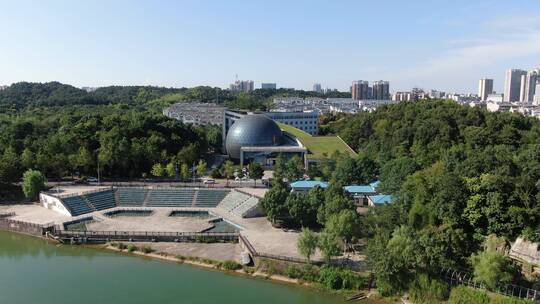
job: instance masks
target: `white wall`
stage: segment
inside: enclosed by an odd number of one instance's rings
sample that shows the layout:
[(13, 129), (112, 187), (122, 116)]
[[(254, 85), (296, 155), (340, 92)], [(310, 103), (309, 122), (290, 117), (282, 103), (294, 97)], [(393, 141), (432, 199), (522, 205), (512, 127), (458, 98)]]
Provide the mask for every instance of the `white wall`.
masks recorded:
[(65, 207), (60, 199), (50, 195), (44, 193), (40, 193), (40, 203), (46, 208), (62, 214), (64, 215), (71, 216), (69, 210)]

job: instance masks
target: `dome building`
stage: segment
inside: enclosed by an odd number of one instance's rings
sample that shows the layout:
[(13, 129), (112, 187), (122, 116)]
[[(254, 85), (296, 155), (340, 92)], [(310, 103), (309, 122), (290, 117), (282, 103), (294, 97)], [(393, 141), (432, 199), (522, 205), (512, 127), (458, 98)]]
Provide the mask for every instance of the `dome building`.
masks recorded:
[(275, 121), (262, 114), (248, 114), (235, 119), (233, 123), (226, 132), (225, 148), (229, 157), (240, 162), (241, 167), (244, 163), (257, 162), (266, 167), (272, 167), (276, 159), (280, 154), (288, 158), (297, 155), (304, 159), (307, 153), (307, 149), (300, 144), (292, 135), (282, 131)]

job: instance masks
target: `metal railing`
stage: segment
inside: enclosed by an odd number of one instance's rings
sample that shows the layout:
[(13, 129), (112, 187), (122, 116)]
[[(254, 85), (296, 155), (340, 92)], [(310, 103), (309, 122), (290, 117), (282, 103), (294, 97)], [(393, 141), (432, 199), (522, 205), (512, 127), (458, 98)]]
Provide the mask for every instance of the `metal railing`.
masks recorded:
[(511, 284), (506, 284), (499, 287), (495, 290), (488, 289), (485, 285), (475, 281), (474, 276), (470, 273), (464, 271), (448, 268), (442, 268), (439, 273), (443, 278), (447, 280), (450, 284), (455, 285), (462, 285), (477, 289), (486, 290), (510, 297), (515, 297), (519, 298), (532, 300), (536, 300), (540, 299), (540, 290), (529, 288), (522, 286)]
[(117, 236), (136, 237), (204, 237), (238, 237), (238, 233), (234, 232), (165, 232), (143, 231), (87, 231), (65, 230), (55, 230), (54, 232), (55, 236), (64, 237), (113, 237)]

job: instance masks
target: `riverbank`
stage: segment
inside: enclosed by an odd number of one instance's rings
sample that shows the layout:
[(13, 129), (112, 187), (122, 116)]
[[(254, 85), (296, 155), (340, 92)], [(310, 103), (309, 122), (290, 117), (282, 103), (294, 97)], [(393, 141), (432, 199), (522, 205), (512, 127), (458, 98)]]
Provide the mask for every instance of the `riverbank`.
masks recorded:
[[(311, 282), (274, 273), (261, 267), (243, 266), (235, 261), (228, 260), (224, 261), (219, 261), (202, 257), (178, 255), (174, 255), (152, 250), (150, 245), (141, 245), (141, 243), (126, 243), (110, 243), (103, 245), (87, 245), (85, 246), (109, 250), (121, 254), (130, 255), (176, 263), (186, 264), (216, 271), (223, 272), (253, 279), (261, 279), (291, 286), (295, 286), (309, 289), (314, 291), (336, 295), (345, 298), (362, 292), (371, 296), (370, 290), (336, 290), (328, 289), (318, 283)], [(387, 302), (379, 299), (375, 302), (372, 298), (355, 302), (362, 303), (387, 303)], [(207, 246), (212, 244), (203, 244)]]

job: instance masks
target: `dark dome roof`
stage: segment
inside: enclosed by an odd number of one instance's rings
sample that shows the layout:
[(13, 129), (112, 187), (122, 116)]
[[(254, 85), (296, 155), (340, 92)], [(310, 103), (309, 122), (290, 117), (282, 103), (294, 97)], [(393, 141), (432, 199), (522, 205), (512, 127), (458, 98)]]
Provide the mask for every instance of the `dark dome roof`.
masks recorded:
[(238, 120), (233, 124), (228, 133), (226, 139), (226, 149), (228, 154), (231, 158), (238, 159), (240, 158), (240, 148), (246, 146), (272, 146), (281, 145), (283, 141), (283, 133), (277, 124), (269, 118), (261, 114), (255, 114), (251, 115), (247, 115)]

